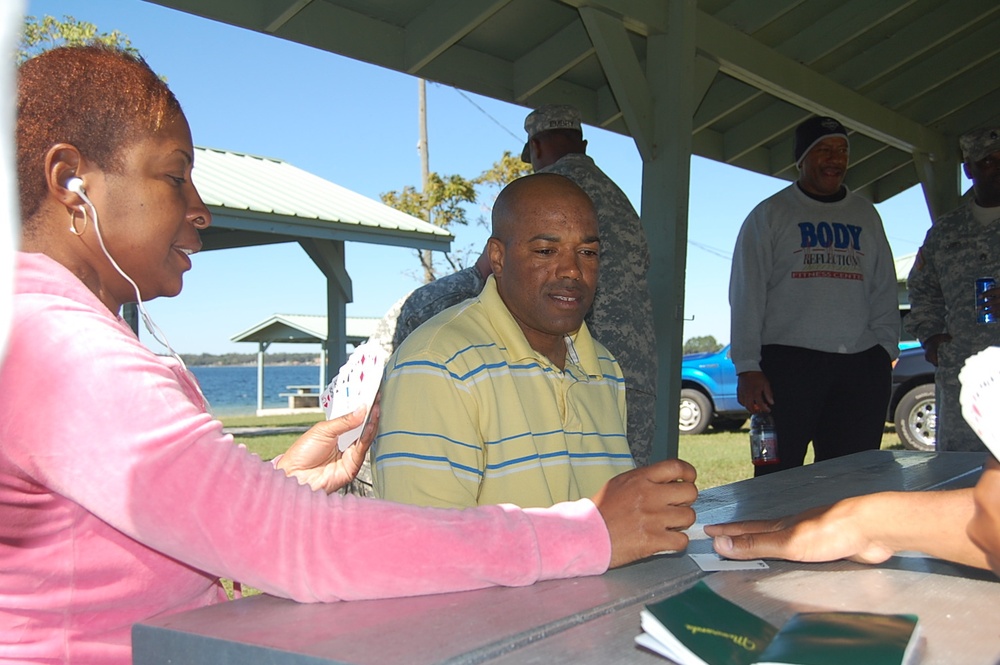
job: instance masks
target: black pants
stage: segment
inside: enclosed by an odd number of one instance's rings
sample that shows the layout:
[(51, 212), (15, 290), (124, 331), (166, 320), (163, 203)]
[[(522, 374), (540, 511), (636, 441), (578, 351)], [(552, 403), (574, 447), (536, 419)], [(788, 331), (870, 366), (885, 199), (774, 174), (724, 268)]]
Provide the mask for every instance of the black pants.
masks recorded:
[(761, 351), (761, 368), (771, 385), (774, 401), (772, 408), (775, 423), (780, 463), (755, 467), (755, 476), (802, 465), (809, 442), (813, 442), (816, 462), (861, 451), (879, 449), (881, 442), (891, 390), (891, 361), (885, 349), (878, 345), (857, 354), (839, 354), (781, 345), (764, 345)]

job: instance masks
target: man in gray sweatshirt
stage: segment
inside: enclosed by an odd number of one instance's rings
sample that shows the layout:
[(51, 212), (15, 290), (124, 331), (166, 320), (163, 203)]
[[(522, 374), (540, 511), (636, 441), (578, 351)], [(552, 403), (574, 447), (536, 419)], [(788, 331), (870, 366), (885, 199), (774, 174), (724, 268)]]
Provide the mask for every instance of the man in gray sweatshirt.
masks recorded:
[(899, 320), (894, 263), (880, 218), (872, 203), (849, 191), (843, 183), (849, 160), (849, 142), (845, 127), (832, 117), (812, 117), (796, 128), (794, 147), (799, 180), (759, 204), (745, 220), (736, 242), (730, 286), (732, 356), (738, 375), (738, 400), (752, 413), (771, 412), (775, 421), (779, 462), (755, 467), (755, 476), (801, 465), (811, 440), (817, 462), (863, 450), (879, 449), (891, 388), (891, 362), (898, 354)]

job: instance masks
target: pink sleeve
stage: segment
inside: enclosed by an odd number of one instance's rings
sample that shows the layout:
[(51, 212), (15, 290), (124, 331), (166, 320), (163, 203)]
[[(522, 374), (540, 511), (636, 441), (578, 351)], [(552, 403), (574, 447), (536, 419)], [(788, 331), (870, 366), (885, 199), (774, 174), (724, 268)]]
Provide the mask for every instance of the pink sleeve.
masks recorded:
[(44, 315), (19, 320), (0, 382), (5, 398), (3, 437), (6, 456), (28, 476), (77, 503), (138, 543), (213, 575), (233, 578), (272, 594), (305, 601), (390, 597), (471, 589), (494, 585), (525, 585), (543, 579), (603, 573), (610, 560), (610, 539), (598, 510), (588, 499), (543, 510), (496, 506), (465, 510), (428, 509), (313, 492), (233, 443), (168, 364), (152, 354), (114, 321), (82, 306), (77, 311), (42, 309)]

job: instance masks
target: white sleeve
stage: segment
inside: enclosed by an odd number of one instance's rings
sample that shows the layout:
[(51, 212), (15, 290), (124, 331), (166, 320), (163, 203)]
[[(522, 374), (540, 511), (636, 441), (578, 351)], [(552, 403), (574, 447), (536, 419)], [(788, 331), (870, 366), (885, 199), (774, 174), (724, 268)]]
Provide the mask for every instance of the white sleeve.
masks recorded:
[(767, 287), (771, 274), (773, 261), (769, 222), (767, 216), (769, 205), (764, 201), (754, 209), (744, 222), (737, 239), (734, 251), (729, 292), (731, 311), (731, 356), (737, 372), (759, 371), (760, 352), (765, 310), (767, 302)]

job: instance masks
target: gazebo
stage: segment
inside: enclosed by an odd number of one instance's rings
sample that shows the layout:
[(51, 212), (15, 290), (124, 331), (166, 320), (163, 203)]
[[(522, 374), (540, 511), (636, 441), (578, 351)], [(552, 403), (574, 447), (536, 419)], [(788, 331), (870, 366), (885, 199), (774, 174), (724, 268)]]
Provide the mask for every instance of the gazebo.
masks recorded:
[[(257, 412), (263, 411), (265, 356), (265, 351), (273, 343), (321, 344), (321, 358), (318, 381), (318, 386), (320, 391), (328, 384), (327, 351), (328, 317), (319, 315), (275, 314), (263, 321), (231, 337), (232, 342), (254, 342), (258, 343), (257, 364)], [(370, 337), (379, 321), (378, 317), (346, 317), (346, 343), (353, 346), (358, 345)]]
[(346, 361), (345, 350), (350, 341), (347, 329), (346, 304), (352, 301), (352, 282), (345, 266), (346, 242), (360, 242), (445, 251), (449, 250), (453, 236), (445, 230), (303, 170), (281, 160), (224, 150), (196, 147), (197, 168), (193, 177), (198, 190), (213, 216), (212, 226), (202, 232), (203, 251), (282, 243), (297, 242), (320, 269), (327, 281), (327, 311), (324, 317), (325, 330), (322, 336), (326, 376)]

